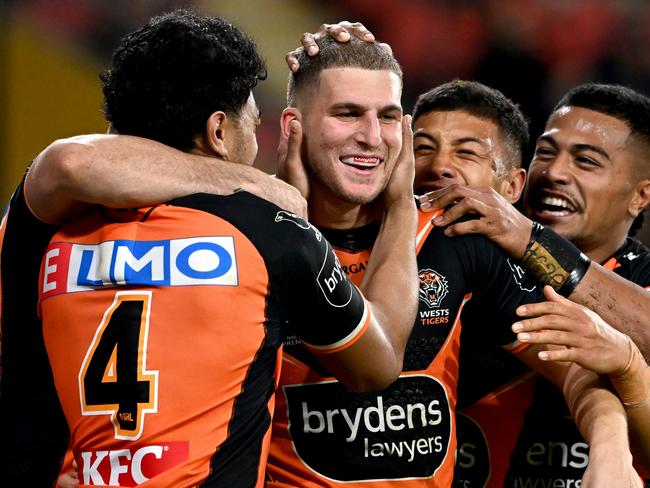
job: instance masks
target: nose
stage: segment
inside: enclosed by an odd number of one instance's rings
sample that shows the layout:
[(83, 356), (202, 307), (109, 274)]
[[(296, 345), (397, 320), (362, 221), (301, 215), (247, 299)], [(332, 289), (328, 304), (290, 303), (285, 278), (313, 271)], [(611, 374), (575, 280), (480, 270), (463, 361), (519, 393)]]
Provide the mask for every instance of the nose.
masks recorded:
[(382, 142), (381, 125), (376, 115), (368, 113), (359, 120), (356, 135), (357, 142), (363, 146), (374, 148), (378, 147)]
[(557, 183), (567, 183), (570, 177), (571, 161), (571, 156), (563, 151), (550, 161), (546, 163), (541, 173), (550, 181)]
[(431, 175), (434, 180), (441, 179), (453, 179), (457, 177), (457, 171), (450, 158), (440, 150), (438, 150), (429, 155), (426, 162), (426, 171)]

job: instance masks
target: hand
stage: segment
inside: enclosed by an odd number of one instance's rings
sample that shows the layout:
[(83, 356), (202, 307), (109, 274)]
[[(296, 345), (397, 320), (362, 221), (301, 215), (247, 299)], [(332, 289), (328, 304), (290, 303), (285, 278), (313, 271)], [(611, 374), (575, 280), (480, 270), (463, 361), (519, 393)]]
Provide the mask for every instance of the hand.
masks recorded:
[(604, 322), (596, 313), (559, 295), (549, 286), (544, 286), (544, 294), (548, 301), (524, 306), (517, 309), (517, 315), (528, 318), (512, 325), (512, 329), (520, 342), (534, 344), (551, 344), (565, 347), (566, 348), (543, 351), (539, 353), (540, 359), (546, 361), (569, 361), (600, 374), (621, 373), (626, 367), (630, 358), (630, 339)]
[(297, 189), (305, 200), (309, 197), (309, 179), (301, 156), (302, 138), (302, 127), (300, 121), (293, 119), (290, 123), (290, 132), (288, 136), (281, 136), (277, 152), (277, 177)]
[[(483, 234), (501, 247), (505, 251), (516, 259), (520, 259), (524, 254), (529, 241), (532, 229), (532, 221), (523, 215), (502, 196), (493, 189), (488, 187), (482, 188), (472, 188), (458, 184), (454, 184), (442, 189), (419, 196), (420, 209), (424, 211), (431, 211), (441, 208), (446, 208), (444, 214), (433, 219), (435, 226), (449, 226), (445, 231), (446, 235), (451, 236), (475, 233)], [(467, 213), (477, 215), (479, 218), (452, 225), (448, 225)]]
[(412, 117), (406, 114), (402, 119), (402, 146), (391, 175), (386, 187), (383, 192), (382, 197), (385, 208), (389, 208), (393, 204), (398, 201), (403, 201), (407, 200), (414, 205), (413, 184), (415, 172), (415, 162), (413, 148), (413, 134), (411, 126)]
[[(71, 471), (67, 472), (60, 475), (57, 482), (57, 486), (60, 488), (77, 488), (79, 485), (78, 475), (76, 469)], [(73, 467), (76, 468), (76, 462), (73, 462)]]
[[(328, 36), (333, 38), (337, 41), (343, 43), (348, 42), (352, 36), (356, 37), (363, 41), (370, 43), (375, 42), (375, 37), (364, 25), (358, 22), (352, 23), (348, 21), (342, 21), (337, 24), (322, 24), (316, 34), (304, 33), (301, 38), (302, 47), (288, 53), (285, 58), (291, 72), (296, 72), (299, 67), (298, 56), (303, 49), (310, 56), (314, 56), (318, 54), (319, 48), (317, 41)], [(380, 44), (392, 54), (392, 50), (388, 44), (382, 43)]]

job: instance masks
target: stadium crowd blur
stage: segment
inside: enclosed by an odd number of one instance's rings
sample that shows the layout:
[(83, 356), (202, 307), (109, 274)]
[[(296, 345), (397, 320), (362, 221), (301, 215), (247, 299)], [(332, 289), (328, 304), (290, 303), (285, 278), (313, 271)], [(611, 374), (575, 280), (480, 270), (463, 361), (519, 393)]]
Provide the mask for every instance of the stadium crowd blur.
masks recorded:
[[(381, 40), (390, 43), (405, 72), (404, 106), (409, 111), (417, 95), (436, 85), (455, 78), (474, 79), (499, 89), (519, 104), (531, 121), (532, 142), (541, 132), (543, 122), (559, 97), (573, 86), (589, 80), (624, 84), (650, 95), (650, 3), (645, 0), (439, 0), (333, 0), (326, 2), (307, 0), (200, 0), (190, 1), (164, 0), (5, 0), (0, 3), (0, 125), (0, 195), (5, 203), (30, 158), (53, 139), (78, 133), (103, 131), (100, 86), (96, 75), (108, 62), (108, 57), (121, 36), (135, 28), (150, 16), (179, 6), (191, 6), (204, 13), (224, 16), (254, 36), (269, 65), (269, 80), (255, 93), (265, 117), (258, 133), (261, 148), (256, 165), (273, 173), (280, 110), (285, 106), (284, 92), (287, 77), (283, 54), (296, 46), (301, 32), (314, 30), (322, 23), (345, 19), (362, 22)], [(650, 223), (646, 223), (639, 236), (650, 245)]]

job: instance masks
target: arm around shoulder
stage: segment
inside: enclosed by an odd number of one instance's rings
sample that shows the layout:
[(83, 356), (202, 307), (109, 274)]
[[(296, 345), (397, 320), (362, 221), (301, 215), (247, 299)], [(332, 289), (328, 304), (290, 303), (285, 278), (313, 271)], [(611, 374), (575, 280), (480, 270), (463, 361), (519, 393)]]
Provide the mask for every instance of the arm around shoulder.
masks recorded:
[(124, 135), (93, 134), (55, 141), (36, 157), (27, 176), (26, 187), (29, 203), (34, 213), (45, 221), (57, 223), (72, 219), (93, 204), (114, 208), (131, 208), (157, 204), (175, 198), (199, 192), (227, 195), (240, 187), (295, 213), (306, 215), (306, 203), (297, 190), (255, 168), (205, 156), (180, 151), (148, 139)]

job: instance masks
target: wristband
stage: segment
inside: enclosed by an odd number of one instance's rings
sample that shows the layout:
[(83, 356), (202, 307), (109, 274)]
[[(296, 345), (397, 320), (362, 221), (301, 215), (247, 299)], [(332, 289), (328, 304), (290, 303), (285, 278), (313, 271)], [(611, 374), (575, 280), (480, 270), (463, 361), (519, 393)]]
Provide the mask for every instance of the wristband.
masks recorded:
[(571, 243), (550, 229), (534, 221), (531, 233), (531, 237), (521, 262), (523, 267), (535, 277), (542, 285), (549, 285), (562, 296), (567, 297), (571, 295), (589, 269), (590, 260)]

